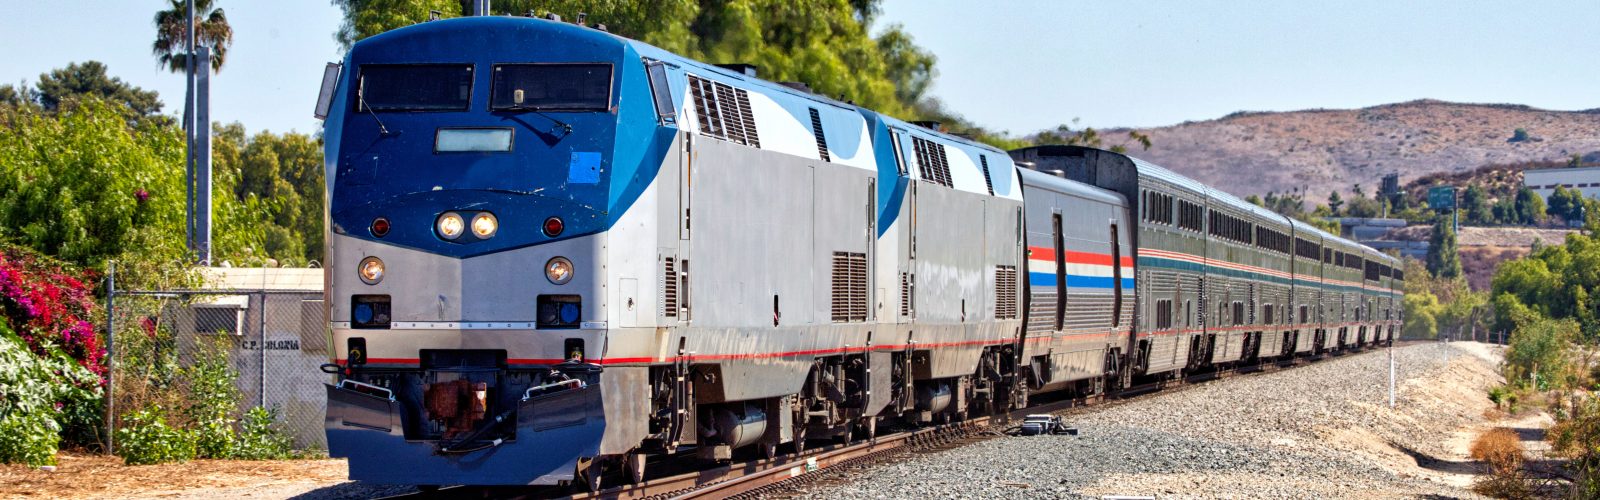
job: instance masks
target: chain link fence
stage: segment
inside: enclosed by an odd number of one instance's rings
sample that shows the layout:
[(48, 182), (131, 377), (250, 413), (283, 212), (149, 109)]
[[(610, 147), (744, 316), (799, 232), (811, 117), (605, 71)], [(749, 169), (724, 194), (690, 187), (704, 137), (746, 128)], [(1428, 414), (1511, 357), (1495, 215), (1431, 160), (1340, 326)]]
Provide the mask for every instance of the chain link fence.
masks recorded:
[(329, 376), (318, 369), (330, 359), (321, 286), (315, 289), (271, 288), (244, 289), (110, 290), (106, 309), (113, 364), (109, 415), (117, 415), (155, 405), (167, 408), (184, 408), (186, 370), (200, 362), (223, 357), (238, 394), (238, 419), (252, 408), (261, 407), (275, 412), (285, 434), (293, 438), (297, 450), (327, 449), (323, 429), (325, 398), (323, 386)]

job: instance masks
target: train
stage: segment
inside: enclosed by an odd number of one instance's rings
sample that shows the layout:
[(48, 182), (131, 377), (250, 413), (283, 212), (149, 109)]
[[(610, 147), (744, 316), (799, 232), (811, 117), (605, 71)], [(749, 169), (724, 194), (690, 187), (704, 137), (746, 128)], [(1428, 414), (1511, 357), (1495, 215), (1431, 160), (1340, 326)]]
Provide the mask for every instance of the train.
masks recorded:
[(479, 16), (425, 22), (360, 40), (326, 73), (318, 113), (324, 120), (328, 207), (327, 311), (332, 342), (325, 425), (329, 455), (347, 458), (351, 480), (420, 485), (599, 485), (603, 476), (642, 480), (647, 465), (674, 456), (718, 462), (874, 437), (880, 427), (945, 424), (1027, 406), (1030, 398), (1090, 396), (1199, 373), (1391, 343), (1400, 320), (1403, 273), (1396, 259), (1128, 155), (1087, 147), (1052, 145), (1006, 151), (812, 92), (804, 83), (763, 81), (752, 66), (704, 64), (597, 28), (553, 19)]

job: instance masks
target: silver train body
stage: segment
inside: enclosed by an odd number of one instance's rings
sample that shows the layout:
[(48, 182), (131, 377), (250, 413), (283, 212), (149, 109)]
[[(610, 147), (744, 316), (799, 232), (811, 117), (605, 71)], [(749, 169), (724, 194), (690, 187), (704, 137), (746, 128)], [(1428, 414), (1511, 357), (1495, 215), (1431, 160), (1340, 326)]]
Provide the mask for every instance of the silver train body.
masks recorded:
[[(535, 19), (479, 18), (430, 22), (358, 43), (344, 66), (328, 120), (330, 211), (328, 298), (338, 374), (329, 388), (328, 432), (331, 455), (349, 457), (352, 479), (403, 484), (545, 484), (592, 480), (603, 470), (641, 471), (649, 456), (691, 453), (712, 461), (870, 435), (886, 420), (915, 425), (1022, 407), (1031, 395), (1060, 391), (1093, 395), (1148, 378), (1389, 341), (1398, 322), (1400, 278), (1395, 260), (1130, 157), (1100, 150), (1051, 146), (1007, 152), (588, 28)], [(500, 63), (576, 64), (599, 59), (613, 66), (607, 105), (592, 112), (547, 114), (573, 135), (543, 134), (547, 118), (491, 112)], [(478, 60), (471, 101), (460, 113), (372, 113), (358, 99), (372, 99), (365, 67)], [(497, 127), (509, 122), (519, 136), (504, 152), (467, 157), (440, 155), (434, 129)], [(475, 175), (503, 159), (513, 168), (560, 168), (567, 180), (513, 195), (446, 177)], [(473, 247), (435, 240), (445, 213), (493, 212), (500, 232)], [(360, 165), (384, 162), (376, 151), (419, 169), (417, 189), (401, 192), (369, 191)], [(585, 197), (584, 151), (595, 151), (601, 196)], [(570, 280), (558, 283), (545, 272), (558, 257), (569, 261)], [(551, 214), (565, 218), (569, 234), (538, 232)], [(381, 259), (386, 272), (376, 283), (362, 275), (369, 259)]]

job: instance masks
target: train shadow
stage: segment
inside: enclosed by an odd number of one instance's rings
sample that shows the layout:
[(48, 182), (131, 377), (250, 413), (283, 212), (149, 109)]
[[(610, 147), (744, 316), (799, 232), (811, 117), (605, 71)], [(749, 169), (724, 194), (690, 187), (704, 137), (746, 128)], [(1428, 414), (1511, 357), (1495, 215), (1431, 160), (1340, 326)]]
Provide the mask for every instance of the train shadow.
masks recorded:
[(1456, 474), (1478, 475), (1484, 471), (1481, 463), (1474, 461), (1457, 461), (1438, 458), (1396, 442), (1390, 441), (1390, 445), (1413, 459), (1422, 468), (1435, 471)]
[(312, 490), (290, 497), (291, 500), (330, 500), (353, 499), (366, 499), (387, 497), (418, 493), (417, 487), (408, 486), (367, 484), (355, 481), (349, 481)]

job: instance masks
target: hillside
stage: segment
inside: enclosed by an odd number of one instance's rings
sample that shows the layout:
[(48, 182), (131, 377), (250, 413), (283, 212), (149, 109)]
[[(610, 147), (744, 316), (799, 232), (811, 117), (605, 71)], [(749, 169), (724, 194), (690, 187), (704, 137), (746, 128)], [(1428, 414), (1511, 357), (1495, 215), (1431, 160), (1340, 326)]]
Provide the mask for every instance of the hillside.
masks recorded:
[[(1585, 154), (1587, 161), (1600, 161), (1600, 109), (1577, 111), (1552, 111), (1514, 105), (1459, 104), (1430, 99), (1351, 110), (1313, 110), (1286, 112), (1239, 112), (1217, 119), (1142, 130), (1150, 135), (1155, 145), (1145, 152), (1134, 148), (1131, 153), (1241, 196), (1306, 187), (1309, 201), (1321, 202), (1331, 190), (1347, 191), (1357, 182), (1371, 195), (1385, 173), (1400, 172), (1402, 184), (1430, 173), (1453, 173), (1490, 165), (1567, 159), (1573, 153)], [(1105, 130), (1105, 137), (1125, 137), (1127, 129)], [(1528, 139), (1513, 142), (1514, 131), (1525, 128)]]

